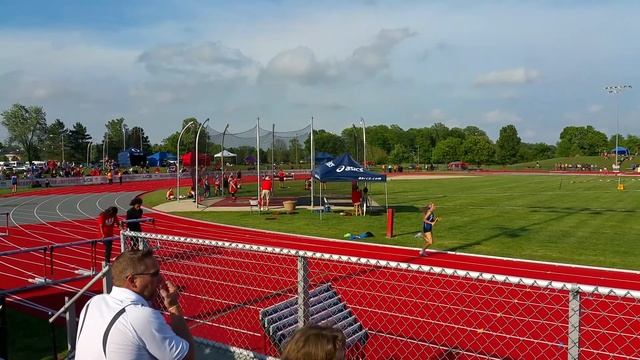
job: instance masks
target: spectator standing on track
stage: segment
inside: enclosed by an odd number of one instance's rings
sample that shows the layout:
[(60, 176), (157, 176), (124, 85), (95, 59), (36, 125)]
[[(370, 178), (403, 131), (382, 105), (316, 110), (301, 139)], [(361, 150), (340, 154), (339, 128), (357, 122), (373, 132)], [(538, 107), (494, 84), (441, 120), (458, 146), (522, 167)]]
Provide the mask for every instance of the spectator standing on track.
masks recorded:
[[(110, 293), (95, 296), (85, 305), (80, 315), (79, 329), (77, 337), (76, 359), (183, 359), (192, 360), (195, 356), (194, 343), (180, 306), (178, 288), (169, 281), (165, 282), (160, 272), (160, 267), (151, 250), (127, 250), (116, 258), (111, 268), (114, 286)], [(150, 302), (159, 292), (169, 316), (169, 325), (165, 320), (161, 312), (148, 306)]]
[[(127, 211), (126, 216), (126, 220), (138, 220), (142, 219), (143, 211), (141, 207), (143, 202), (141, 198), (137, 197), (131, 200), (130, 205), (131, 206)], [(138, 221), (134, 221), (132, 222), (127, 222), (127, 228), (131, 231), (142, 232), (141, 223)], [(135, 249), (139, 248), (139, 239), (136, 237), (131, 237), (131, 248)]]
[(433, 239), (432, 232), (433, 226), (437, 223), (438, 219), (434, 212), (436, 208), (435, 203), (431, 203), (427, 205), (423, 218), (423, 228), (422, 235), (424, 242), (423, 248), (419, 253), (420, 256), (427, 256), (426, 249), (433, 244)]
[(107, 172), (107, 176), (108, 184), (110, 184), (110, 186), (113, 182), (113, 172), (114, 171), (110, 170)]
[(221, 194), (220, 189), (220, 185), (221, 185), (220, 181), (220, 177), (217, 175), (216, 174), (214, 181), (214, 196), (219, 196), (217, 195)]
[(18, 180), (17, 175), (14, 173), (12, 173), (11, 178), (11, 184), (12, 188), (11, 193), (14, 194), (17, 192), (17, 188)]
[(264, 179), (261, 184), (261, 210), (269, 210), (269, 203), (270, 197), (272, 190), (272, 182), (271, 177), (267, 175)]
[(346, 349), (346, 338), (342, 331), (335, 328), (316, 325), (310, 325), (297, 330), (291, 338), (286, 344), (281, 356), (281, 360), (344, 360)]
[(118, 208), (114, 206), (111, 207), (109, 207), (102, 212), (100, 214), (98, 218), (99, 233), (102, 238), (110, 237), (114, 235), (114, 227), (120, 224), (117, 216)]
[(279, 188), (282, 189), (286, 186), (284, 186), (285, 176), (286, 175), (285, 172), (281, 169), (280, 169), (277, 175), (278, 176), (279, 184)]
[(118, 177), (119, 185), (122, 185), (123, 181), (123, 172), (120, 168), (118, 171)]

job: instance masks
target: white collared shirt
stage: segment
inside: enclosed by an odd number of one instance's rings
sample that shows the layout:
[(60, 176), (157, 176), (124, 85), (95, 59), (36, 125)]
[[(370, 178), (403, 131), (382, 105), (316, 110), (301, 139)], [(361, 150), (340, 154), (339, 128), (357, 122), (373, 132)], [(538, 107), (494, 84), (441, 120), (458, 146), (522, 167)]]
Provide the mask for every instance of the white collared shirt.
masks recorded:
[[(165, 321), (161, 313), (149, 306), (146, 300), (134, 292), (127, 289), (114, 286), (110, 294), (97, 295), (87, 303), (80, 314), (75, 358), (79, 360), (91, 360), (100, 359), (119, 360), (158, 359), (165, 360), (184, 359), (189, 349), (189, 343), (177, 335), (173, 331)], [(102, 345), (104, 332), (111, 320), (118, 311), (131, 304), (114, 324), (109, 335), (106, 348), (107, 357), (105, 358)]]

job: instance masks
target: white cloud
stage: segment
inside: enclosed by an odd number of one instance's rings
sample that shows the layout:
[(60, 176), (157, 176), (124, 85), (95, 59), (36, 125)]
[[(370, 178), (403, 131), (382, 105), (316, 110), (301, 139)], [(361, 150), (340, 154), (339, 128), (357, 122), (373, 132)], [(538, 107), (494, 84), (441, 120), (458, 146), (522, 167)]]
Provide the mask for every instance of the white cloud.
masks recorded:
[(497, 109), (486, 113), (482, 115), (483, 122), (493, 124), (509, 124), (518, 123), (524, 120), (519, 116), (513, 113), (508, 112), (501, 110)]
[(603, 106), (598, 104), (595, 104), (588, 107), (587, 111), (592, 114), (597, 113), (599, 113), (603, 108)]
[(369, 45), (357, 47), (350, 56), (345, 59), (331, 62), (318, 60), (315, 54), (309, 47), (301, 46), (280, 52), (269, 61), (260, 76), (262, 80), (292, 82), (304, 85), (313, 85), (340, 82), (356, 82), (379, 75), (391, 65), (389, 59), (392, 49), (408, 38), (416, 34), (405, 27), (398, 29), (384, 29), (379, 32), (373, 42)]
[(475, 78), (474, 84), (479, 86), (513, 84), (524, 84), (536, 81), (540, 78), (540, 71), (533, 69), (528, 69), (521, 67), (520, 68), (510, 69), (491, 72), (479, 75)]
[(227, 47), (217, 42), (206, 42), (197, 45), (193, 45), (184, 43), (159, 45), (141, 54), (138, 59), (152, 75), (171, 76), (177, 76), (200, 80), (212, 80), (242, 78), (254, 78), (258, 70), (258, 63), (243, 54), (240, 50)]

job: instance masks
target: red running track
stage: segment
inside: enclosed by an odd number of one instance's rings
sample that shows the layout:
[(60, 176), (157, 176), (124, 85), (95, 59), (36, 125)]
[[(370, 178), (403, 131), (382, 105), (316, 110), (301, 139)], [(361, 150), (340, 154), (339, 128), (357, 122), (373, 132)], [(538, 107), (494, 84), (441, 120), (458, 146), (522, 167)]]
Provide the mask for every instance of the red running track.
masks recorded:
[[(457, 343), (485, 354), (493, 354), (489, 349), (498, 347), (502, 339), (492, 335), (488, 329), (478, 330), (472, 338), (470, 332), (459, 329), (478, 329), (483, 320), (472, 314), (464, 319), (459, 328), (449, 328), (442, 317), (464, 317), (464, 304), (468, 299), (450, 296), (455, 291), (433, 291), (453, 285), (449, 279), (441, 279), (432, 275), (394, 274), (397, 283), (418, 284), (411, 289), (403, 288), (400, 293), (382, 295), (377, 301), (396, 309), (409, 309), (405, 315), (407, 320), (402, 322), (370, 307), (371, 299), (354, 289), (361, 289), (384, 280), (374, 278), (385, 272), (373, 271), (369, 277), (346, 277), (333, 283), (368, 328), (376, 329), (369, 343), (378, 344), (377, 349), (368, 349), (369, 354), (378, 353), (381, 359), (401, 354), (391, 344), (401, 343), (404, 354), (397, 358), (440, 356), (453, 353), (459, 358), (476, 358), (451, 346), (451, 341), (457, 337)], [(636, 272), (532, 262), (509, 259), (435, 252), (426, 258), (417, 257), (417, 249), (411, 249), (275, 233), (208, 223), (147, 211), (146, 215), (157, 219), (154, 227), (145, 226), (145, 231), (207, 239), (220, 240), (400, 262), (405, 262), (430, 266), (599, 286), (640, 290), (640, 274)], [(95, 235), (95, 220), (87, 219), (55, 224), (49, 223), (25, 225), (12, 229), (9, 236), (2, 238), (3, 249), (74, 241)], [(254, 308), (259, 308), (281, 301), (296, 292), (290, 281), (295, 280), (295, 269), (285, 267), (263, 276), (269, 278), (269, 287), (264, 295), (256, 292), (228, 292), (213, 300), (207, 311), (214, 311), (231, 303), (252, 302), (253, 307), (235, 309), (234, 317), (256, 318)], [(46, 189), (34, 193), (70, 194), (121, 191), (150, 191), (174, 186), (175, 181), (151, 181), (149, 182)], [(1, 272), (2, 288), (10, 288), (43, 270), (41, 256), (33, 254), (8, 265)], [(533, 324), (551, 319), (562, 322), (567, 312), (557, 308), (567, 305), (563, 294), (550, 296), (548, 309), (526, 309), (522, 311), (533, 320), (513, 332), (534, 332)], [(55, 272), (62, 275), (91, 267), (89, 249), (62, 251), (55, 265)], [(623, 351), (632, 358), (638, 357), (638, 334), (587, 332), (582, 339), (597, 341), (598, 337), (608, 336), (602, 347), (621, 346), (634, 347)], [(511, 359), (532, 353), (544, 354), (564, 345), (557, 342), (559, 335), (566, 333), (567, 328), (552, 328), (545, 331), (541, 338), (549, 337), (544, 343), (535, 345), (534, 350), (523, 345), (512, 349)], [(639, 310), (636, 302), (617, 310), (615, 321), (594, 311), (583, 323), (587, 328), (590, 323), (611, 322), (616, 329), (624, 325), (614, 323), (629, 319), (637, 322)], [(62, 301), (51, 293), (73, 291), (73, 283), (49, 291), (34, 293), (32, 299), (57, 307)], [(356, 265), (337, 265), (329, 272), (331, 276), (351, 274), (359, 270)], [(229, 330), (221, 334), (226, 316), (219, 316), (218, 329), (213, 332), (218, 340), (235, 337), (236, 333)], [(255, 337), (247, 342), (246, 347), (267, 352), (273, 351), (261, 338)], [(490, 324), (495, 328), (503, 329), (512, 327), (519, 319), (505, 317)], [(227, 271), (219, 271), (210, 275), (231, 285), (239, 280)], [(426, 306), (415, 299), (425, 291), (434, 295), (428, 300), (449, 305)], [(608, 306), (606, 300), (595, 296), (584, 300), (595, 308)], [(193, 257), (192, 261), (201, 264), (219, 264), (219, 259)], [(260, 333), (256, 322), (247, 321), (247, 332)], [(193, 329), (196, 334), (212, 334), (204, 325)], [(502, 308), (493, 309), (498, 313), (518, 313), (518, 309)], [(192, 281), (185, 280), (182, 285), (192, 289), (199, 278), (193, 277)], [(206, 301), (200, 296), (193, 301), (192, 309), (202, 308), (196, 303)], [(610, 358), (594, 352), (588, 358)], [(539, 296), (531, 292), (525, 296), (530, 300)], [(488, 303), (483, 307), (491, 307), (489, 298), (478, 300)], [(261, 301), (255, 301), (273, 293), (277, 294)], [(426, 353), (424, 343), (433, 344)], [(509, 293), (513, 288), (494, 291)], [(252, 267), (245, 272), (256, 272)], [(441, 283), (431, 288), (434, 281)], [(317, 284), (324, 279), (314, 279)], [(384, 341), (372, 341), (379, 338)]]

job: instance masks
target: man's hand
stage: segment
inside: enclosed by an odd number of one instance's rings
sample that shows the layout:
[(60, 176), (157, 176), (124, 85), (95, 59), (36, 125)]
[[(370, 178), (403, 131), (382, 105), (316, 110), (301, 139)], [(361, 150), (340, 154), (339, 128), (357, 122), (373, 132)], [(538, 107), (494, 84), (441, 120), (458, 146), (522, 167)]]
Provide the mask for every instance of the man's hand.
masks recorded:
[(178, 289), (171, 281), (166, 281), (165, 286), (160, 289), (160, 293), (163, 299), (165, 307), (168, 309), (179, 305), (179, 294)]

